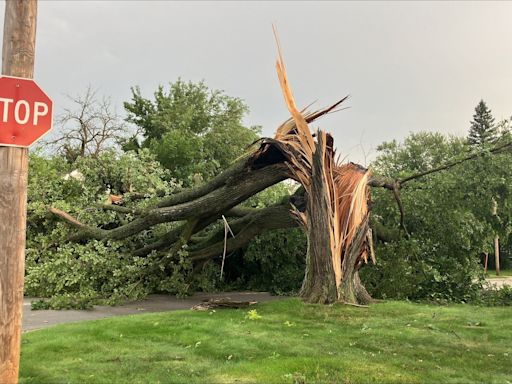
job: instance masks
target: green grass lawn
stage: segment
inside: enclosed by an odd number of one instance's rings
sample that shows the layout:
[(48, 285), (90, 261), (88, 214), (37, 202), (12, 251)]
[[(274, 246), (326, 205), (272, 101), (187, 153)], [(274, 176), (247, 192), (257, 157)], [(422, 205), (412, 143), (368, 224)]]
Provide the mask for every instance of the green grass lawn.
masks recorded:
[(512, 308), (484, 308), (465, 305), (435, 306), (396, 302), (373, 304), (368, 309), (337, 305), (333, 306), (305, 305), (296, 298), (282, 301), (260, 304), (254, 307), (262, 318), (254, 320), (247, 318), (247, 310), (220, 310), (207, 312), (183, 311), (129, 316), (60, 326), (23, 335), (20, 383), (304, 383), (512, 383)]
[(488, 270), (486, 277), (490, 278), (494, 278), (498, 277), (500, 278), (504, 277), (508, 277), (512, 276), (512, 270), (501, 270), (499, 276), (496, 276), (496, 272), (493, 270)]

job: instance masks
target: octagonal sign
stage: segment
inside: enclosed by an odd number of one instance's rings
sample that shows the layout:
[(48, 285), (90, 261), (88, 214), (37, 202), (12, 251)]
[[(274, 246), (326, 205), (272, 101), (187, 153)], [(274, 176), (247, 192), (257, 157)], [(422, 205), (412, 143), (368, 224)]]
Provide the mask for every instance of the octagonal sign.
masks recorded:
[(51, 130), (53, 121), (52, 114), (53, 104), (51, 100), (39, 87), (33, 80), (20, 78), (4, 76), (0, 78), (0, 146), (5, 146), (28, 147), (39, 139)]

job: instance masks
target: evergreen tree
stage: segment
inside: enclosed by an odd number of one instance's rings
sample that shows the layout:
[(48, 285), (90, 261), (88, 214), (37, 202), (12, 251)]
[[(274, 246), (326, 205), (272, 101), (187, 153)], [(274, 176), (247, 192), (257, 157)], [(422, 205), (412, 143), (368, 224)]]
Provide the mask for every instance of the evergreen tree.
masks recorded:
[(497, 138), (498, 134), (491, 111), (482, 99), (477, 106), (476, 106), (468, 137), (468, 143), (471, 145), (476, 145), (481, 146), (488, 143), (493, 143)]

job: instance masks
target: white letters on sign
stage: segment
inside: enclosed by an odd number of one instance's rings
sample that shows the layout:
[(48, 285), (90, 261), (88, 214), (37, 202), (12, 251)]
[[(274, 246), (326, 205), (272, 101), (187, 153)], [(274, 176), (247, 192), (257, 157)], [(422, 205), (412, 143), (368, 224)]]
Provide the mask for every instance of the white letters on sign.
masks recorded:
[[(40, 117), (46, 116), (48, 114), (49, 108), (47, 104), (42, 102), (34, 102), (32, 108), (28, 101), (24, 100), (18, 100), (14, 106), (14, 119), (17, 124), (22, 125), (26, 124), (31, 118), (33, 125), (37, 125)], [(8, 122), (10, 107), (14, 100), (9, 98), (0, 98), (0, 111), (2, 111), (2, 115), (1, 122), (6, 123)], [(1, 105), (3, 102), (3, 108)]]
[(4, 102), (3, 107), (2, 122), (6, 123), (7, 121), (8, 114), (9, 104), (13, 102), (13, 99), (1, 98), (0, 97), (0, 102)]

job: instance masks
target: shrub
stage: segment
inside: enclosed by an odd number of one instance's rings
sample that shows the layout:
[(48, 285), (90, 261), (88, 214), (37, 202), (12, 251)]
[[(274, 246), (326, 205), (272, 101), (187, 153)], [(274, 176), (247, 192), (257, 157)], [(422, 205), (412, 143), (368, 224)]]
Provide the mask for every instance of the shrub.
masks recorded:
[(231, 261), (230, 265), (236, 264), (236, 271), (232, 267), (229, 271), (229, 276), (235, 287), (269, 291), (276, 294), (286, 294), (295, 293), (299, 290), (304, 276), (306, 248), (306, 236), (300, 227), (291, 229), (270, 231), (255, 238), (244, 253), (239, 255), (237, 259)]
[(512, 286), (504, 286), (499, 289), (487, 289), (482, 291), (479, 296), (474, 302), (475, 304), (479, 304), (487, 306), (512, 306)]
[[(171, 192), (176, 185), (166, 180), (166, 173), (148, 152), (144, 150), (138, 154), (128, 153), (120, 155), (113, 152), (105, 152), (97, 158), (80, 158), (72, 165), (57, 157), (46, 158), (36, 154), (32, 155), (29, 178), (25, 291), (27, 295), (50, 298), (46, 305), (57, 308), (82, 307), (95, 303), (113, 303), (126, 298), (139, 298), (154, 289), (155, 280), (161, 281), (162, 276), (159, 261), (151, 257), (133, 257), (131, 252), (152, 238), (154, 233), (165, 230), (170, 225), (164, 225), (124, 241), (90, 241), (84, 244), (67, 242), (68, 238), (74, 231), (47, 212), (50, 205), (69, 212), (83, 222), (92, 226), (108, 228), (133, 219), (130, 215), (122, 215), (112, 211), (104, 211), (96, 207), (107, 200), (107, 192), (124, 195), (128, 206), (143, 206), (154, 200), (158, 191)], [(130, 191), (145, 193), (149, 198), (139, 202), (130, 202)], [(63, 177), (73, 170), (78, 170), (82, 176), (78, 179)]]

